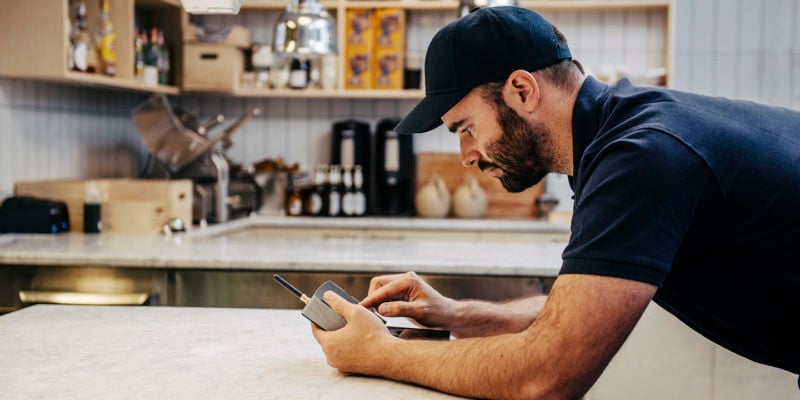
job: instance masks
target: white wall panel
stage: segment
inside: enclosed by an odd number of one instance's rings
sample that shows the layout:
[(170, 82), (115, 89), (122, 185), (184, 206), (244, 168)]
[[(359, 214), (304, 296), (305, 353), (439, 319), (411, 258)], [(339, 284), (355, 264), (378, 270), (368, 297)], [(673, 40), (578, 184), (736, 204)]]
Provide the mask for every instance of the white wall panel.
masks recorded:
[(735, 53), (738, 45), (740, 32), (738, 28), (739, 8), (739, 3), (736, 1), (727, 1), (716, 8), (714, 23), (715, 33), (715, 44), (713, 50), (718, 53)]
[[(118, 91), (2, 78), (0, 82), (0, 194), (10, 193), (14, 180), (27, 179), (136, 175), (146, 154), (130, 117), (130, 109), (148, 95)], [(800, 30), (795, 22), (800, 20), (800, 3), (796, 0), (676, 0), (674, 72), (673, 82), (676, 88), (722, 96), (743, 98), (800, 108)], [(234, 144), (229, 154), (236, 162), (253, 162), (268, 157), (282, 157), (287, 162), (302, 162), (304, 169), (321, 162), (329, 162), (330, 133), (332, 122), (352, 117), (367, 121), (373, 128), (379, 118), (405, 115), (416, 104), (416, 100), (280, 99), (238, 99), (225, 96), (186, 95), (169, 97), (173, 103), (206, 120), (221, 112), (231, 121), (254, 106), (263, 107), (263, 117), (251, 121), (233, 137)], [(555, 22), (568, 38), (575, 57), (596, 71), (601, 65), (627, 65), (630, 69), (664, 65), (663, 52), (666, 19), (660, 11), (565, 11), (543, 13)], [(423, 54), (437, 29), (455, 18), (455, 11), (408, 11), (407, 52)], [(255, 42), (270, 43), (278, 11), (248, 11), (237, 16), (192, 17), (215, 30), (234, 23), (250, 27)], [(458, 141), (444, 127), (433, 133), (414, 136), (417, 151), (458, 152)]]
[(704, 52), (709, 52), (714, 51), (715, 40), (715, 33), (713, 21), (715, 20), (716, 5), (716, 1), (694, 1), (694, 11), (692, 21), (692, 34), (691, 48), (693, 51)]
[(740, 32), (740, 51), (745, 52), (757, 52), (762, 50), (763, 25), (764, 21), (763, 16), (763, 10), (771, 0), (739, 0), (741, 9), (739, 16), (739, 22), (738, 29)]
[(792, 31), (796, 25), (797, 21), (793, 19), (794, 15), (793, 8), (797, 5), (797, 0), (772, 0), (763, 2), (763, 9), (765, 18), (762, 22), (764, 35), (762, 45), (764, 50), (768, 52), (786, 52), (792, 50)]

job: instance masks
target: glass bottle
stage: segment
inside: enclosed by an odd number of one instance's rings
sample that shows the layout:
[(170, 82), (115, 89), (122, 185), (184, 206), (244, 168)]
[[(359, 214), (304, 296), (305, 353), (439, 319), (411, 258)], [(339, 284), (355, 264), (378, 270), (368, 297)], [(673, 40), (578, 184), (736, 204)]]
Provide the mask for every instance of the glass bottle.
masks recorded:
[(293, 89), (302, 89), (306, 88), (308, 84), (309, 72), (308, 67), (308, 63), (295, 58), (296, 59), (292, 59), (290, 66), (289, 87)]
[(99, 63), (101, 72), (106, 75), (110, 76), (114, 76), (116, 71), (116, 50), (115, 48), (116, 36), (113, 29), (113, 24), (110, 18), (110, 0), (100, 0), (101, 20), (101, 26), (97, 35)]
[(352, 171), (350, 167), (345, 166), (342, 171), (343, 192), (342, 195), (342, 214), (345, 216), (354, 216), (354, 193), (353, 176)]
[(299, 216), (303, 214), (304, 210), (304, 198), (303, 194), (304, 188), (308, 185), (307, 176), (304, 174), (295, 174), (290, 177), (290, 185), (287, 191), (287, 196), (285, 202), (285, 211), (287, 216)]
[(80, 1), (77, 5), (75, 18), (71, 34), (73, 70), (83, 72), (94, 72), (90, 70), (90, 54), (94, 52), (87, 28), (87, 7), (85, 1)]
[(89, 181), (85, 189), (83, 211), (84, 233), (100, 233), (102, 230), (101, 196), (98, 188), (94, 181)]
[(147, 35), (144, 33), (143, 46), (144, 61), (143, 76), (143, 83), (150, 85), (158, 85), (158, 69), (160, 53), (160, 49), (158, 47), (158, 28), (152, 28), (149, 36), (149, 40), (147, 40)]
[(327, 215), (325, 212), (328, 208), (327, 204), (328, 200), (328, 166), (324, 164), (320, 164), (315, 167), (314, 180), (314, 187), (309, 196), (307, 204), (307, 214), (313, 216), (320, 216)]
[(143, 80), (144, 70), (144, 44), (146, 40), (146, 35), (141, 34), (138, 30), (134, 42), (135, 57), (134, 58), (134, 76), (136, 80), (141, 82)]
[(158, 50), (157, 68), (158, 72), (158, 84), (168, 85), (170, 82), (170, 53), (169, 48), (166, 44), (163, 30), (159, 30), (157, 38)]
[(337, 165), (331, 165), (329, 172), (328, 205), (327, 216), (336, 217), (341, 215), (342, 193), (342, 181), (341, 166)]
[(364, 177), (361, 165), (355, 165), (353, 175), (354, 188), (353, 199), (353, 216), (362, 216), (366, 215), (367, 209), (367, 198), (363, 189)]

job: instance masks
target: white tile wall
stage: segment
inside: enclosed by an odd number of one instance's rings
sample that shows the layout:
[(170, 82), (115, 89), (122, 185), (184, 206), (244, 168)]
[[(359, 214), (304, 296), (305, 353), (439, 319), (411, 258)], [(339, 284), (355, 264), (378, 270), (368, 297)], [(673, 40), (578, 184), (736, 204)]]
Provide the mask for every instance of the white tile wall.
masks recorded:
[[(15, 180), (28, 179), (115, 176), (135, 176), (146, 154), (128, 114), (130, 109), (147, 95), (116, 91), (0, 78), (0, 196), (9, 195)], [(792, 22), (800, 20), (800, 3), (796, 0), (676, 0), (674, 75), (674, 87), (711, 94), (751, 99), (800, 109), (800, 29)], [(282, 156), (287, 162), (300, 162), (306, 169), (316, 163), (329, 161), (329, 128), (335, 120), (354, 117), (374, 123), (381, 117), (401, 116), (412, 108), (414, 100), (242, 99), (219, 96), (187, 95), (172, 99), (174, 103), (207, 119), (220, 112), (233, 119), (255, 106), (265, 110), (262, 118), (252, 121), (236, 134), (229, 156), (236, 161), (251, 162), (264, 158)], [(633, 70), (664, 65), (666, 17), (661, 11), (585, 11), (551, 12), (544, 12), (568, 37), (574, 55), (592, 70), (624, 65)], [(439, 27), (452, 19), (455, 13), (450, 11), (424, 12), (408, 12), (408, 53), (423, 53), (430, 39)], [(215, 29), (235, 23), (251, 28), (256, 42), (269, 43), (272, 37), (271, 27), (278, 15), (276, 11), (248, 11), (236, 16), (204, 16), (201, 22)], [(452, 135), (441, 128), (432, 133), (416, 136), (415, 150), (458, 152), (458, 143)], [(572, 207), (569, 199), (565, 198), (560, 208)], [(568, 188), (560, 187), (558, 193), (569, 193)], [(565, 179), (552, 179), (564, 186)]]

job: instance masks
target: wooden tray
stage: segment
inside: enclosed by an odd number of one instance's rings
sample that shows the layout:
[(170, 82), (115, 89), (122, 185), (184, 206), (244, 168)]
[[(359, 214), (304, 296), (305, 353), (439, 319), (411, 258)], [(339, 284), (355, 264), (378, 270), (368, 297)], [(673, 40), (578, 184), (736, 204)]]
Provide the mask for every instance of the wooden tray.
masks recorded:
[(417, 190), (428, 182), (431, 176), (435, 173), (443, 180), (452, 194), (457, 187), (462, 184), (465, 174), (471, 174), (476, 177), (481, 187), (486, 191), (488, 199), (488, 208), (484, 218), (538, 218), (540, 213), (534, 201), (543, 193), (544, 181), (520, 193), (509, 193), (502, 186), (499, 180), (488, 174), (482, 172), (475, 166), (466, 168), (462, 165), (460, 154), (456, 153), (417, 153), (417, 174), (416, 179)]

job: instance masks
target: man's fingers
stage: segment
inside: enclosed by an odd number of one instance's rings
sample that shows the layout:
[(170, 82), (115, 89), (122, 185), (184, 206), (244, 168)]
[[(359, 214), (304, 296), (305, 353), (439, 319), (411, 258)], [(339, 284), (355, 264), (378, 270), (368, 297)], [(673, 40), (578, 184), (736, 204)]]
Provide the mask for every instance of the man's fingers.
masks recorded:
[(374, 277), (370, 280), (370, 286), (368, 292), (369, 295), (376, 290), (384, 286), (390, 282), (399, 278), (403, 276), (403, 274), (396, 274), (392, 275), (386, 275), (382, 276)]
[(350, 313), (354, 305), (351, 303), (345, 300), (337, 294), (331, 291), (326, 291), (323, 295), (324, 301), (338, 314), (346, 318)]
[(378, 310), (379, 314), (388, 317), (407, 317), (416, 319), (421, 317), (420, 312), (422, 307), (418, 304), (402, 301), (396, 301), (394, 302), (389, 302), (381, 304)]
[(408, 293), (413, 287), (413, 282), (407, 279), (397, 279), (389, 282), (375, 290), (370, 292), (359, 304), (365, 307), (370, 308), (374, 307), (381, 303), (393, 300), (408, 299)]

